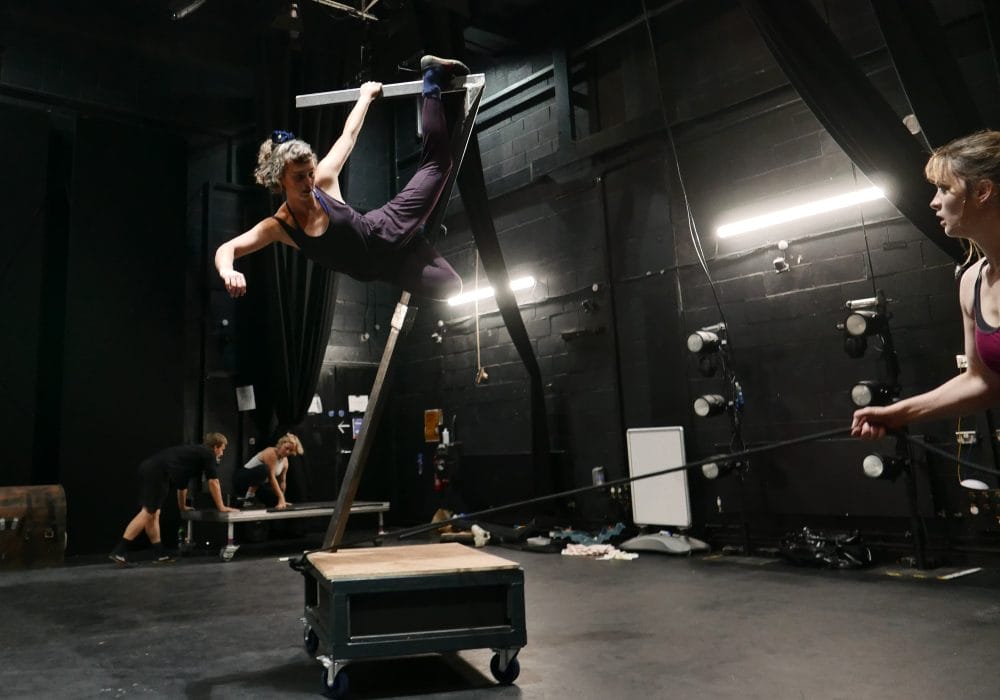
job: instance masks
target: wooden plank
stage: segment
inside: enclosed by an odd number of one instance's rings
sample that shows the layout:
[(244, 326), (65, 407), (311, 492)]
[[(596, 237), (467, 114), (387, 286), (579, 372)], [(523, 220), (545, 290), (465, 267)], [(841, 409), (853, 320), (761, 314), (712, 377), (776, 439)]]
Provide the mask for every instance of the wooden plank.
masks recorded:
[(350, 458), (338, 494), (337, 504), (324, 537), (323, 549), (334, 548), (340, 544), (346, 525), (367, 461), (376, 430), (386, 402), (382, 395), (391, 377), (392, 365), (395, 348), (403, 329), (411, 293), (403, 290), (390, 324), (390, 330), (373, 386), (369, 396), (369, 401), (358, 437)]
[(329, 581), (356, 579), (389, 578), (421, 575), (472, 572), (520, 568), (518, 563), (456, 543), (433, 544), (351, 549), (334, 552), (315, 552), (307, 555), (307, 560)]

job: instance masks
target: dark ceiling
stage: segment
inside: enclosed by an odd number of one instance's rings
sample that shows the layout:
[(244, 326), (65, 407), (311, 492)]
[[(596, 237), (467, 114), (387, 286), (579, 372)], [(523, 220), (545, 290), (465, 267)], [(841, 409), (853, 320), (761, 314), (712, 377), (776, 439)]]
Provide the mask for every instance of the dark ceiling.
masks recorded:
[[(124, 0), (103, 0), (99, 3), (83, 3), (70, 0), (5, 0), (0, 17), (11, 23), (47, 32), (100, 36), (103, 40), (149, 47), (151, 42), (180, 35), (211, 38), (205, 43), (223, 51), (235, 50), (240, 41), (270, 30), (288, 33), (295, 39), (321, 26), (321, 33), (347, 51), (365, 42), (378, 52), (410, 42), (426, 44), (409, 47), (414, 51), (439, 50), (440, 36), (450, 35), (451, 50), (455, 51), (456, 37), (461, 37), (465, 56), (475, 62), (477, 56), (487, 60), (509, 54), (561, 46), (572, 47), (642, 14), (644, 0), (375, 0), (342, 0), (341, 4), (359, 8), (369, 4), (377, 21), (369, 21), (325, 3), (330, 0)], [(647, 0), (650, 11), (666, 2), (662, 0)], [(201, 46), (195, 37), (192, 48)]]
[[(443, 53), (463, 58), (475, 69), (485, 70), (510, 58), (557, 48), (573, 49), (642, 16), (644, 6), (652, 14), (665, 7), (683, 4), (684, 0), (378, 0), (342, 0), (345, 5), (369, 7), (377, 22), (358, 18), (357, 13), (332, 7), (327, 0), (103, 0), (97, 3), (74, 0), (0, 0), (0, 69), (5, 49), (21, 48), (19, 70), (26, 55), (46, 65), (34, 65), (35, 79), (18, 73), (11, 85), (0, 85), (0, 92), (11, 95), (23, 87), (51, 100), (60, 95), (92, 105), (98, 98), (91, 88), (102, 85), (123, 95), (131, 91), (157, 92), (194, 120), (228, 132), (228, 124), (247, 124), (252, 117), (252, 101), (262, 85), (281, 90), (279, 75), (299, 75), (291, 84), (296, 91), (320, 89), (314, 85), (351, 84), (368, 78), (390, 81), (407, 75), (398, 66), (413, 65), (422, 53)], [(62, 84), (49, 95), (52, 75)]]

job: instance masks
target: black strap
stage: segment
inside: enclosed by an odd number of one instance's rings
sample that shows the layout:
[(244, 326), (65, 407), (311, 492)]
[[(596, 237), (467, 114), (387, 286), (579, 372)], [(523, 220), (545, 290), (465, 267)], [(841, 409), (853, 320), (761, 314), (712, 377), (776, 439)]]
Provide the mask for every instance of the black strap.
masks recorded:
[(977, 327), (982, 331), (987, 332), (992, 332), (998, 329), (987, 323), (981, 311), (981, 283), (983, 276), (985, 267), (987, 263), (983, 261), (980, 266), (974, 286), (974, 307), (976, 323)]
[(536, 459), (543, 456), (547, 459), (550, 449), (544, 392), (539, 366), (513, 293), (510, 289), (509, 277), (489, 207), (478, 142), (477, 138), (471, 138), (457, 180), (459, 190), (486, 274), (495, 291), (495, 298), (508, 332), (530, 377), (531, 389), (532, 452)]

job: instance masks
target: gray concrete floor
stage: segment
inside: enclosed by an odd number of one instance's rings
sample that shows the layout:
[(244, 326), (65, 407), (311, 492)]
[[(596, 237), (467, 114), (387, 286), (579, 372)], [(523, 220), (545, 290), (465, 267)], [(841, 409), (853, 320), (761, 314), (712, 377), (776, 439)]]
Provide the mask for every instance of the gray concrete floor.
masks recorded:
[[(740, 559), (676, 558), (648, 553), (633, 561), (596, 561), (490, 547), (488, 551), (520, 562), (525, 570), (528, 644), (520, 654), (521, 674), (515, 686), (497, 687), (489, 673), (489, 650), (356, 663), (349, 667), (352, 698), (496, 699), (699, 698), (1000, 698), (996, 676), (1000, 652), (1000, 572), (990, 570), (951, 581), (888, 576), (883, 572), (810, 571), (780, 563), (747, 563)], [(0, 574), (0, 698), (98, 698), (141, 697), (234, 698), (319, 697), (321, 666), (305, 654), (301, 641), (302, 578), (273, 556), (238, 556), (228, 564), (207, 555), (164, 566), (146, 564), (123, 570), (104, 563)]]

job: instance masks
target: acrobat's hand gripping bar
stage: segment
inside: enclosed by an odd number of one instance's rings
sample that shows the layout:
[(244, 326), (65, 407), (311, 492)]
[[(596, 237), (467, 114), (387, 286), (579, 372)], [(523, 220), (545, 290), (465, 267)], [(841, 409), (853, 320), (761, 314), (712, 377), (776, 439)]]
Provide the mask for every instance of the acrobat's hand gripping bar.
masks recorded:
[[(360, 96), (360, 87), (342, 90), (296, 95), (296, 108), (303, 108), (356, 102)], [(420, 96), (423, 84), (421, 80), (401, 83), (383, 84), (380, 98), (388, 98), (415, 96)], [(466, 90), (483, 88), (485, 84), (485, 74), (471, 74), (466, 76), (454, 79), (451, 84), (444, 92), (455, 92)]]

